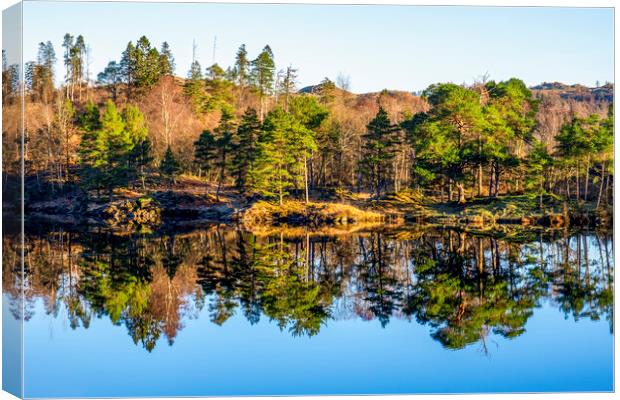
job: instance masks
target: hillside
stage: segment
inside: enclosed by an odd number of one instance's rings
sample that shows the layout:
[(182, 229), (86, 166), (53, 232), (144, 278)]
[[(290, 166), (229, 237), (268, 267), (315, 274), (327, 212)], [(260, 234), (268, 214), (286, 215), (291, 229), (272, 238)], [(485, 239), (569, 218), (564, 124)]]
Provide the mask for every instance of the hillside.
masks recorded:
[(565, 100), (573, 100), (581, 102), (605, 102), (609, 103), (613, 101), (614, 91), (614, 85), (610, 83), (603, 85), (603, 86), (590, 88), (580, 84), (568, 85), (558, 82), (545, 82), (530, 88), (536, 94), (554, 94)]

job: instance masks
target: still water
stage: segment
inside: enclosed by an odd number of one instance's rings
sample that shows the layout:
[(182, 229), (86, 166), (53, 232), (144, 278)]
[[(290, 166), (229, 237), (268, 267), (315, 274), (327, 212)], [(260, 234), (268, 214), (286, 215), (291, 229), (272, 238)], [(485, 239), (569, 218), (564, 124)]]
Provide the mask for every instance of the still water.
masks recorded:
[[(121, 235), (103, 231), (77, 232), (53, 226), (26, 234), (25, 268), (24, 380), (26, 397), (64, 397), (436, 393), (575, 391), (613, 391), (613, 253), (611, 232), (529, 233), (500, 237), (479, 236), (445, 229), (369, 231), (333, 236), (282, 231), (260, 236), (229, 227), (214, 226), (190, 232)], [(17, 237), (5, 233), (3, 247), (5, 258), (3, 286), (3, 312), (17, 314), (15, 297), (22, 282), (7, 263), (18, 248)]]

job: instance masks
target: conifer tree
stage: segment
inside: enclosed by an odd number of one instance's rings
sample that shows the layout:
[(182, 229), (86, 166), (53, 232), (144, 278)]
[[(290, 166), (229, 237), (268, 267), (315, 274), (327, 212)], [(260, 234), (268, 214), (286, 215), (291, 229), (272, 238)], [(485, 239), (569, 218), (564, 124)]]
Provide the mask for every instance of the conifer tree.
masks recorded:
[(159, 56), (160, 65), (159, 66), (160, 71), (159, 71), (162, 76), (167, 75), (173, 75), (175, 68), (175, 63), (174, 58), (169, 45), (167, 42), (163, 42), (161, 48)]
[(230, 115), (234, 112), (233, 101), (233, 83), (229, 81), (224, 70), (216, 63), (207, 68), (207, 75), (205, 81), (205, 87), (207, 95), (205, 105), (205, 111), (219, 110), (224, 114)]
[(160, 164), (159, 170), (161, 174), (167, 179), (170, 189), (176, 181), (176, 176), (180, 170), (180, 166), (173, 153), (169, 145)]
[(249, 107), (245, 112), (238, 127), (234, 146), (233, 171), (236, 181), (236, 186), (242, 193), (246, 193), (251, 187), (252, 183), (248, 182), (249, 174), (252, 169), (257, 150), (256, 145), (260, 134), (261, 126), (255, 109)]
[(200, 113), (204, 111), (204, 104), (206, 95), (205, 90), (205, 82), (204, 82), (200, 64), (198, 61), (193, 61), (189, 70), (187, 79), (184, 85), (184, 92), (190, 99), (196, 112)]
[[(251, 175), (253, 189), (265, 197), (274, 197), (279, 199), (279, 203), (283, 204), (283, 198), (289, 194), (288, 190), (303, 185), (307, 187), (307, 166), (304, 162), (310, 152), (316, 149), (312, 131), (307, 128), (293, 116), (278, 107), (267, 115), (263, 128), (263, 132), (258, 143), (258, 152)], [(309, 198), (306, 191), (306, 200)]]
[(289, 113), (289, 100), (292, 94), (295, 90), (298, 70), (289, 65), (283, 73), (282, 79), (279, 84), (278, 90), (284, 98), (284, 110)]
[(212, 132), (208, 130), (204, 130), (201, 134), (196, 142), (194, 143), (195, 151), (194, 159), (196, 164), (199, 169), (199, 177), (204, 172), (207, 177), (212, 168), (214, 168), (214, 161), (217, 157), (216, 150), (216, 141)]
[(247, 57), (247, 52), (245, 44), (242, 44), (239, 48), (236, 54), (235, 64), (233, 70), (233, 75), (235, 79), (238, 86), (243, 90), (247, 84), (249, 77), (249, 70), (250, 62)]
[(160, 55), (156, 48), (152, 47), (150, 42), (146, 36), (142, 36), (137, 41), (135, 49), (135, 83), (137, 88), (149, 88), (156, 84), (162, 75), (161, 68), (161, 62)]
[(387, 179), (390, 174), (389, 170), (394, 156), (394, 134), (396, 127), (392, 125), (386, 112), (381, 106), (375, 117), (367, 126), (367, 132), (363, 137), (364, 141), (363, 150), (363, 155), (360, 168), (374, 190), (376, 198), (380, 198), (381, 193), (387, 183)]
[[(497, 130), (501, 129), (502, 123), (500, 117), (492, 118), (487, 114), (487, 121), (483, 116), (479, 93), (467, 88), (450, 83), (432, 85), (424, 91), (423, 95), (432, 106), (420, 128), (423, 138), (417, 151), (417, 155), (429, 172), (439, 178), (439, 184), (442, 189), (447, 185), (451, 196), (453, 184), (457, 188), (459, 204), (466, 202), (464, 185), (468, 166), (476, 163), (479, 158), (479, 134), (490, 121), (497, 121)], [(502, 151), (500, 145), (493, 151)]]
[(132, 145), (132, 149), (129, 155), (129, 168), (132, 180), (136, 178), (140, 179), (144, 191), (146, 188), (145, 182), (146, 170), (151, 163), (153, 159), (151, 152), (151, 143), (148, 134), (148, 130), (144, 116), (140, 110), (136, 106), (128, 105), (123, 112), (123, 118), (126, 126), (126, 130), (131, 140)]
[(108, 188), (110, 196), (114, 187), (122, 186), (126, 186), (131, 179), (131, 170), (129, 164), (130, 152), (133, 150), (134, 144), (129, 132), (126, 128), (125, 122), (112, 101), (108, 101), (104, 112), (101, 118), (101, 129), (108, 142), (107, 171), (109, 181)]
[(309, 203), (309, 188), (308, 161), (312, 155), (318, 148), (316, 139), (318, 130), (330, 112), (327, 109), (318, 103), (316, 97), (307, 95), (293, 97), (290, 102), (290, 114), (294, 119), (292, 143), (295, 154), (299, 164), (303, 166), (303, 178), (305, 193), (305, 201)]
[(292, 176), (288, 168), (294, 163), (295, 159), (294, 155), (290, 150), (290, 145), (289, 136), (291, 123), (289, 115), (279, 108), (269, 113), (265, 121), (261, 137), (258, 143), (258, 153), (251, 173), (251, 177), (253, 188), (256, 192), (266, 197), (277, 198), (282, 206), (284, 196), (288, 195), (288, 191), (293, 185)]
[(123, 81), (127, 87), (127, 98), (131, 99), (132, 94), (132, 90), (135, 84), (137, 63), (136, 60), (136, 51), (135, 47), (131, 41), (127, 44), (126, 48), (122, 54), (120, 64), (120, 70), (122, 77)]
[(85, 133), (82, 140), (79, 152), (81, 157), (81, 172), (84, 185), (88, 188), (98, 188), (105, 187), (108, 191), (110, 199), (112, 198), (113, 188), (121, 186), (126, 186), (130, 179), (130, 168), (129, 164), (130, 154), (134, 146), (130, 134), (126, 129), (125, 122), (112, 101), (108, 101), (98, 123), (93, 120), (97, 114), (93, 109), (93, 104), (81, 118)]
[(81, 129), (86, 132), (91, 132), (100, 129), (100, 114), (98, 108), (92, 100), (89, 100), (86, 105), (84, 111), (78, 117), (78, 123)]
[(229, 162), (229, 155), (232, 149), (232, 140), (234, 129), (235, 131), (233, 116), (225, 112), (224, 112), (221, 118), (220, 124), (216, 129), (216, 133), (218, 136), (215, 143), (217, 150), (217, 166), (219, 170), (218, 178), (218, 182), (216, 194), (217, 199), (218, 199), (228, 166)]
[(270, 96), (273, 90), (275, 65), (272, 51), (269, 45), (266, 45), (256, 59), (252, 61), (251, 79), (254, 87), (255, 87), (260, 99), (260, 104), (259, 119), (263, 122), (265, 110), (265, 103), (266, 97)]

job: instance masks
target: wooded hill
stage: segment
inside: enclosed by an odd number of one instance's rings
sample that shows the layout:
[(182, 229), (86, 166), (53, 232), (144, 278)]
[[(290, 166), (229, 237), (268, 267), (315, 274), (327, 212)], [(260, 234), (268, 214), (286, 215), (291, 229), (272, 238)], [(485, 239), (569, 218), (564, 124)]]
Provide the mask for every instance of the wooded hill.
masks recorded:
[[(190, 174), (221, 188), (235, 188), (241, 194), (279, 200), (333, 191), (366, 192), (378, 198), (384, 193), (415, 189), (441, 200), (466, 201), (472, 197), (519, 193), (551, 194), (582, 201), (610, 202), (613, 182), (613, 123), (609, 93), (613, 93), (613, 84), (594, 89), (558, 84), (543, 84), (530, 89), (519, 79), (496, 82), (485, 78), (466, 86), (449, 83), (433, 84), (419, 96), (402, 91), (355, 94), (348, 91), (348, 79), (338, 79), (338, 85), (328, 78), (316, 85), (298, 90), (296, 67), (276, 68), (272, 49), (267, 45), (252, 59), (243, 44), (238, 48), (235, 64), (225, 69), (215, 63), (205, 69), (195, 60), (185, 78), (176, 77), (172, 51), (165, 41), (158, 50), (145, 36), (129, 43), (125, 51), (98, 74), (96, 82), (88, 76), (85, 38), (66, 34), (63, 46), (64, 71), (55, 71), (56, 53), (50, 42), (41, 42), (37, 60), (26, 64), (25, 135), (24, 155), (26, 175), (54, 188), (79, 187), (84, 195), (108, 193), (111, 198), (116, 187), (147, 191), (163, 185), (173, 189), (179, 174)], [(6, 179), (19, 174), (19, 109), (16, 67), (3, 64), (3, 168)], [(60, 87), (55, 86), (58, 76), (65, 76)]]

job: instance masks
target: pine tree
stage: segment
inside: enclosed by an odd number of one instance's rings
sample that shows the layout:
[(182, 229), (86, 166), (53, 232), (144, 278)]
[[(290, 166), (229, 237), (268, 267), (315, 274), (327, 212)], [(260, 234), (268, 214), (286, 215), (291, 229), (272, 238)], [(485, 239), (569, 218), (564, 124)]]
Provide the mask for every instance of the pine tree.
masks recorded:
[(98, 108), (92, 100), (89, 100), (86, 105), (84, 111), (78, 117), (78, 123), (81, 129), (87, 132), (91, 132), (100, 129), (100, 114)]
[(176, 181), (176, 176), (180, 170), (180, 166), (173, 153), (169, 145), (168, 146), (160, 165), (159, 169), (161, 174), (167, 179), (169, 184), (169, 188), (172, 188), (172, 186)]
[(387, 114), (384, 109), (380, 107), (375, 117), (367, 126), (367, 132), (363, 137), (364, 141), (363, 150), (363, 157), (361, 161), (361, 166), (363, 173), (367, 178), (372, 188), (374, 189), (376, 198), (380, 198), (381, 192), (385, 188), (389, 174), (389, 169), (395, 156), (394, 151), (394, 140), (393, 135), (396, 129), (391, 123)]
[(76, 87), (80, 89), (84, 80), (86, 63), (85, 58), (87, 49), (83, 35), (78, 35), (69, 51), (70, 78), (71, 84), (71, 98), (73, 101), (75, 88)]
[(28, 86), (33, 94), (43, 103), (48, 104), (52, 101), (54, 90), (54, 67), (56, 60), (55, 52), (52, 44), (48, 41), (47, 43), (41, 42), (39, 46), (36, 63), (28, 63), (27, 76)]
[(129, 166), (129, 157), (134, 145), (130, 134), (126, 129), (125, 123), (121, 115), (112, 101), (108, 101), (104, 112), (101, 118), (101, 129), (107, 139), (108, 156), (107, 158), (108, 168), (107, 172), (109, 176), (108, 188), (111, 197), (113, 187), (126, 186), (131, 178), (131, 170)]
[(82, 124), (84, 135), (79, 149), (82, 181), (86, 189), (95, 188), (106, 188), (111, 199), (114, 187), (125, 186), (129, 183), (131, 170), (129, 163), (131, 152), (134, 146), (130, 134), (126, 129), (125, 122), (112, 101), (108, 101), (99, 121), (95, 121), (97, 114), (92, 103), (87, 107), (87, 111), (79, 118)]
[(125, 124), (127, 133), (130, 137), (132, 150), (129, 155), (129, 170), (132, 181), (137, 178), (141, 181), (143, 190), (146, 190), (145, 183), (146, 169), (153, 160), (151, 153), (151, 143), (148, 134), (148, 130), (144, 116), (140, 110), (136, 106), (128, 105), (123, 112), (123, 117)]
[[(307, 119), (299, 118), (292, 114), (287, 113), (279, 107), (268, 114), (263, 127), (263, 132), (258, 143), (258, 149), (250, 177), (253, 189), (263, 196), (270, 197), (277, 197), (282, 205), (284, 196), (288, 195), (288, 189), (305, 187), (305, 200), (309, 201), (308, 184), (308, 160), (313, 151), (316, 151), (315, 133), (308, 128), (318, 121), (315, 117), (306, 115)], [(296, 109), (303, 114), (307, 111), (312, 114), (310, 108), (298, 107)]]
[(284, 110), (289, 113), (289, 100), (292, 94), (295, 90), (297, 77), (297, 69), (292, 68), (292, 66), (288, 66), (283, 73), (283, 76), (278, 88), (278, 90), (284, 97)]
[(278, 199), (282, 205), (284, 196), (289, 195), (288, 190), (295, 186), (299, 181), (301, 174), (297, 175), (290, 172), (298, 173), (302, 171), (297, 164), (293, 145), (295, 128), (301, 125), (295, 125), (294, 119), (280, 108), (276, 109), (268, 114), (263, 127), (263, 132), (258, 143), (258, 153), (251, 174), (253, 189), (258, 193), (264, 196)]
[(258, 93), (260, 100), (260, 108), (259, 117), (262, 122), (264, 118), (265, 108), (265, 100), (273, 91), (275, 65), (272, 51), (268, 44), (266, 45), (256, 59), (252, 61), (251, 80)]
[(245, 112), (238, 127), (234, 146), (233, 175), (235, 176), (237, 188), (243, 193), (247, 193), (251, 186), (251, 182), (248, 182), (249, 174), (253, 167), (254, 160), (256, 156), (256, 147), (257, 141), (260, 135), (261, 126), (255, 109), (249, 107)]
[(229, 154), (232, 149), (232, 137), (234, 130), (234, 123), (232, 115), (224, 112), (221, 119), (220, 124), (216, 129), (217, 138), (215, 144), (218, 153), (217, 160), (217, 166), (219, 170), (218, 178), (218, 182), (216, 194), (218, 200), (219, 196), (229, 162)]
[[(419, 130), (423, 137), (417, 150), (416, 154), (421, 163), (426, 165), (425, 169), (439, 178), (443, 196), (443, 189), (447, 184), (451, 198), (453, 184), (457, 188), (459, 204), (466, 202), (464, 184), (467, 177), (466, 173), (472, 171), (466, 167), (479, 163), (481, 158), (480, 143), (480, 134), (483, 130), (492, 131), (488, 126), (496, 123), (497, 134), (502, 128), (502, 119), (490, 113), (483, 115), (480, 98), (480, 94), (473, 90), (455, 84), (454, 83), (432, 85), (424, 91), (424, 96), (431, 105), (428, 114)], [(492, 149), (492, 144), (487, 141), (485, 145), (487, 155), (492, 151), (498, 154), (503, 150), (500, 143)]]
[(65, 71), (66, 97), (70, 97), (71, 79), (71, 49), (73, 48), (74, 38), (71, 34), (67, 33), (64, 35), (62, 47), (64, 48), (63, 60), (65, 67)]
[(207, 95), (205, 105), (205, 110), (208, 111), (219, 110), (224, 114), (230, 115), (234, 112), (233, 101), (233, 83), (227, 79), (225, 71), (217, 64), (214, 64), (207, 69), (207, 74), (205, 82), (205, 87)]
[(99, 129), (94, 131), (86, 131), (82, 137), (79, 150), (79, 164), (80, 168), (79, 172), (81, 184), (87, 190), (96, 189), (99, 194), (100, 189), (106, 186), (108, 181), (106, 172), (107, 162), (107, 155), (108, 149), (105, 134)]
[(127, 86), (127, 98), (131, 100), (132, 90), (135, 85), (137, 63), (136, 58), (136, 51), (135, 47), (131, 41), (127, 45), (125, 50), (122, 55), (120, 63), (120, 69), (123, 81)]
[(208, 130), (204, 130), (194, 144), (195, 148), (195, 153), (194, 160), (199, 169), (199, 177), (204, 172), (206, 176), (214, 166), (214, 161), (217, 157), (216, 150), (216, 142), (212, 132)]
[(312, 157), (312, 153), (318, 150), (316, 139), (319, 128), (330, 112), (318, 103), (316, 97), (308, 95), (303, 95), (292, 98), (290, 102), (290, 113), (294, 120), (292, 135), (294, 152), (299, 163), (303, 168), (303, 180), (305, 191), (305, 201), (309, 203), (309, 189), (308, 160)]
[(162, 75), (160, 55), (157, 49), (153, 48), (150, 42), (146, 36), (142, 36), (137, 41), (135, 49), (135, 85), (139, 88), (150, 88), (157, 83)]
[(77, 119), (83, 134), (78, 152), (79, 156), (80, 176), (82, 185), (86, 190), (93, 189), (97, 189), (97, 193), (106, 183), (105, 168), (107, 164), (108, 150), (108, 143), (104, 132), (100, 129), (101, 125), (98, 109), (92, 101), (87, 103), (85, 111)]
[(160, 71), (159, 71), (162, 76), (167, 75), (174, 75), (175, 65), (174, 58), (171, 51), (169, 44), (167, 42), (163, 42), (161, 48), (159, 56), (160, 65), (159, 67)]
[(539, 208), (543, 209), (543, 196), (545, 193), (544, 185), (548, 176), (548, 171), (553, 162), (553, 160), (542, 142), (537, 141), (533, 143), (532, 148), (526, 160), (528, 168), (528, 172), (526, 176), (525, 183), (527, 189), (533, 190), (539, 194)]
[(249, 77), (249, 69), (250, 63), (247, 57), (247, 53), (246, 48), (244, 43), (239, 48), (236, 54), (235, 64), (233, 70), (233, 76), (235, 77), (237, 85), (243, 90), (247, 84)]
[(204, 82), (200, 64), (198, 61), (193, 61), (189, 70), (187, 79), (184, 85), (184, 92), (190, 99), (196, 112), (200, 113), (204, 111), (204, 105), (206, 96), (205, 89), (205, 84)]

